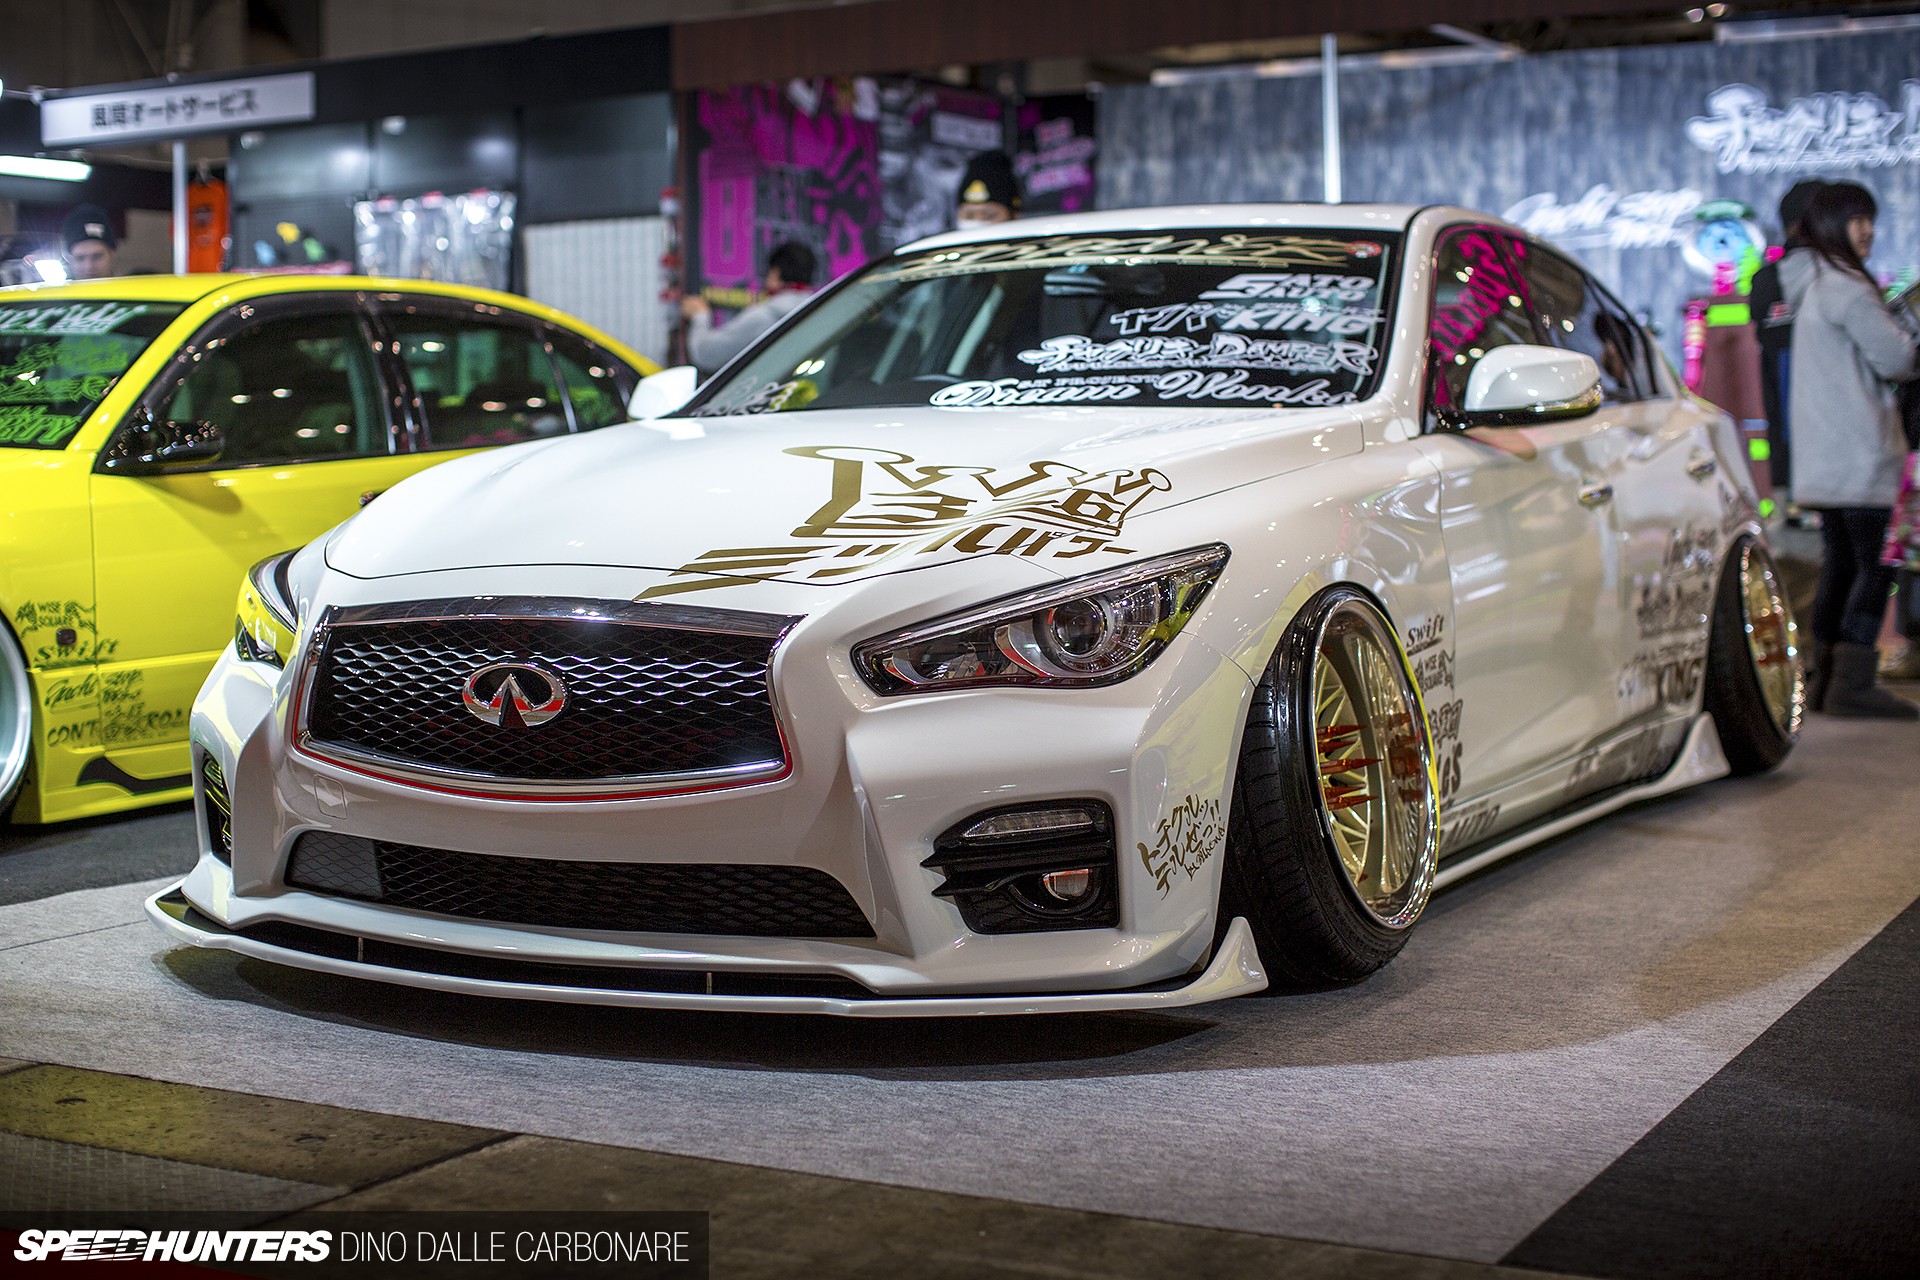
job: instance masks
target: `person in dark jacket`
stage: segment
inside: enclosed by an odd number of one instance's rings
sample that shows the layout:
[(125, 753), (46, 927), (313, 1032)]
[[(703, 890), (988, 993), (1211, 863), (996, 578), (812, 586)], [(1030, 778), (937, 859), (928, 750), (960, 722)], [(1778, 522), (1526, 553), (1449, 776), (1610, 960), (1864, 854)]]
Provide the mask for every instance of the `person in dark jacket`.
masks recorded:
[(1843, 182), (1826, 185), (1812, 197), (1803, 221), (1809, 252), (1783, 261), (1780, 277), (1786, 301), (1794, 310), (1788, 413), (1799, 445), (1793, 490), (1800, 503), (1822, 514), (1823, 555), (1813, 614), (1814, 670), (1809, 685), (1809, 706), (1836, 715), (1902, 719), (1920, 719), (1920, 707), (1877, 687), (1877, 641), (1894, 572), (1880, 559), (1908, 451), (1891, 384), (1916, 377), (1916, 340), (1895, 322), (1865, 264), (1873, 243), (1877, 205), (1865, 187)]
[(1784, 258), (1764, 265), (1752, 277), (1749, 298), (1751, 316), (1761, 354), (1761, 386), (1769, 440), (1769, 471), (1775, 496), (1784, 507), (1791, 502), (1791, 442), (1786, 391), (1789, 374), (1792, 310), (1783, 297), (1779, 275), (1785, 256), (1807, 251), (1801, 223), (1812, 197), (1826, 183), (1816, 178), (1796, 182), (1781, 198), (1778, 209), (1783, 235)]

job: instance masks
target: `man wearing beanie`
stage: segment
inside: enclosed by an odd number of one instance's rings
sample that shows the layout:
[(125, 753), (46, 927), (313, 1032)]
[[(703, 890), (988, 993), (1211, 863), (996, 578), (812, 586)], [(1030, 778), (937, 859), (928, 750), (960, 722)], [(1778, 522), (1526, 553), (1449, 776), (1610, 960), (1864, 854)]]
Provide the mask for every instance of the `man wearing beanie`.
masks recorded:
[(117, 241), (109, 216), (105, 210), (96, 205), (79, 205), (69, 213), (62, 224), (62, 241), (65, 251), (69, 278), (73, 280), (99, 279), (114, 276)]
[[(1779, 267), (1784, 258), (1764, 265), (1753, 276), (1749, 297), (1750, 311), (1761, 353), (1761, 384), (1769, 438), (1769, 472), (1777, 500), (1785, 507), (1789, 501), (1791, 448), (1790, 429), (1787, 417), (1786, 375), (1790, 358), (1792, 307), (1783, 299)], [(1780, 200), (1779, 211), (1786, 253), (1804, 252), (1805, 242), (1800, 225), (1812, 197), (1825, 184), (1816, 178), (1795, 183)]]
[(961, 182), (957, 198), (957, 222), (962, 225), (1000, 223), (1018, 218), (1021, 204), (1021, 192), (1011, 158), (1003, 152), (979, 152), (970, 161)]

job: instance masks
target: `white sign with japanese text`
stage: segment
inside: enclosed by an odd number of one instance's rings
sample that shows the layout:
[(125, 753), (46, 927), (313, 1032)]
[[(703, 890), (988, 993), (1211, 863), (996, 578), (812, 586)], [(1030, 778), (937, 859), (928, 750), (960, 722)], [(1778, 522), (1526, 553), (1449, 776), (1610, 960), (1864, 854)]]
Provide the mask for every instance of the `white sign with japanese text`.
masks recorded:
[(314, 117), (314, 77), (311, 71), (254, 78), (136, 88), (48, 99), (41, 103), (42, 140), (45, 147), (81, 146), (236, 131), (262, 125), (306, 121)]

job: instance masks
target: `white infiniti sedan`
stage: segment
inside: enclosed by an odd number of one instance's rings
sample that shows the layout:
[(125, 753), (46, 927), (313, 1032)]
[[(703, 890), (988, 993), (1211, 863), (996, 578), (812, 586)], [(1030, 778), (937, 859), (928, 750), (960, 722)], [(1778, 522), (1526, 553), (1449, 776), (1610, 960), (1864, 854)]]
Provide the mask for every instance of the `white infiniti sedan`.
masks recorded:
[(147, 909), (173, 939), (314, 970), (457, 992), (618, 1005), (876, 1015), (1015, 1013), (1180, 1006), (1263, 989), (1356, 981), (1397, 954), (1435, 887), (1624, 804), (1784, 758), (1802, 716), (1797, 641), (1731, 421), (1685, 392), (1639, 325), (1582, 267), (1516, 228), (1458, 208), (1267, 206), (1150, 209), (1018, 222), (915, 243), (827, 290), (695, 393), (687, 370), (644, 382), (631, 425), (459, 459), (403, 482), (318, 543), (260, 564), (242, 586), (234, 643), (208, 679), (191, 718), (201, 859)]

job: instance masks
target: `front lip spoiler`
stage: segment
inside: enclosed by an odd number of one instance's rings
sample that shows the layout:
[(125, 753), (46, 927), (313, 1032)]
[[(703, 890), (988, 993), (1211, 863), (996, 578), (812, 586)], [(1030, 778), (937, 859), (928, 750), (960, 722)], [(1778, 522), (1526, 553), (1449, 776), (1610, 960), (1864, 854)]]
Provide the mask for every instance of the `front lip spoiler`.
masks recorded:
[(1234, 918), (1206, 970), (1185, 985), (1113, 992), (957, 995), (852, 999), (818, 996), (737, 995), (647, 991), (512, 981), (414, 970), (319, 954), (269, 943), (229, 929), (197, 910), (176, 883), (145, 901), (147, 917), (177, 943), (231, 951), (250, 958), (335, 975), (461, 994), (581, 1004), (680, 1010), (808, 1014), (862, 1017), (952, 1017), (1145, 1010), (1179, 1008), (1265, 990), (1268, 980), (1246, 919)]

